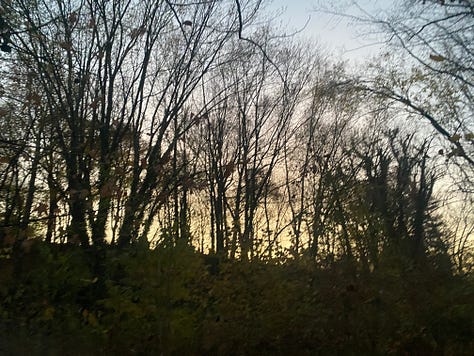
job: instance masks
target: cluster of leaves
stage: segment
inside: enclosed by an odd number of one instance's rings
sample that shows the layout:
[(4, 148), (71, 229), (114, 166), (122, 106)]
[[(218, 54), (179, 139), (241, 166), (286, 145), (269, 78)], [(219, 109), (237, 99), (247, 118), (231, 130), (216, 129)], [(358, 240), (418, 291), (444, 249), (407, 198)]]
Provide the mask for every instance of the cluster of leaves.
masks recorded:
[[(306, 259), (267, 262), (223, 261), (214, 256), (203, 256), (185, 245), (151, 250), (134, 246), (120, 250), (109, 247), (94, 254), (68, 247), (38, 243), (27, 253), (2, 260), (0, 267), (0, 330), (2, 338), (0, 353), (13, 354), (122, 354), (365, 354), (427, 354), (468, 355), (474, 347), (474, 304), (474, 281), (472, 276), (453, 276), (448, 270), (434, 267), (429, 262), (413, 266), (392, 255), (383, 259), (377, 269), (367, 274), (351, 262), (340, 261), (323, 269)], [(100, 256), (103, 268), (98, 276), (96, 262), (90, 255)]]

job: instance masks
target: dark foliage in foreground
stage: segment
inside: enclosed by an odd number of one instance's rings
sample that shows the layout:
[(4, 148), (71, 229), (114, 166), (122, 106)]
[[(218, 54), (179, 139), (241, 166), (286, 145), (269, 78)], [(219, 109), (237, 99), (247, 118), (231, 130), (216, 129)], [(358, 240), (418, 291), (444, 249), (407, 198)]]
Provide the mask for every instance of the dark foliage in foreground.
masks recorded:
[(341, 261), (323, 269), (304, 259), (296, 261), (252, 262), (222, 261), (198, 254), (187, 246), (151, 250), (134, 247), (122, 250), (109, 247), (94, 254), (104, 259), (99, 269), (89, 251), (39, 243), (20, 256), (4, 256), (0, 261), (0, 354), (5, 355), (192, 355), (247, 355), (251, 354), (286, 355), (350, 354), (469, 355), (474, 348), (474, 282), (472, 276), (454, 276), (444, 268), (438, 267), (431, 261), (415, 266), (405, 263), (401, 258), (386, 257), (372, 273), (358, 273), (358, 267)]

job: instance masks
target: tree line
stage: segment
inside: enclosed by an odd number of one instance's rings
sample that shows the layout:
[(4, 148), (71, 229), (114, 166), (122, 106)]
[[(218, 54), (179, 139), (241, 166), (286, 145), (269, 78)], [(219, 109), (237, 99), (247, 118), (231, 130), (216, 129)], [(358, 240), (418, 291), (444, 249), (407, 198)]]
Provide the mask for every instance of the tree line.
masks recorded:
[[(358, 18), (387, 37), (387, 52), (354, 72), (310, 42), (285, 37), (264, 14), (261, 0), (214, 1), (58, 0), (13, 0), (2, 2), (0, 17), (1, 54), (0, 141), (0, 242), (6, 250), (24, 247), (34, 237), (53, 243), (99, 247), (109, 245), (173, 246), (182, 243), (229, 258), (272, 260), (283, 256), (295, 258), (306, 256), (325, 266), (342, 259), (372, 271), (383, 257), (398, 255), (415, 262), (430, 259), (440, 264), (453, 262), (460, 272), (472, 265), (472, 207), (473, 132), (472, 31), (473, 4), (468, 1), (442, 4), (405, 1), (403, 14), (392, 12), (387, 18)], [(465, 202), (466, 208), (450, 215), (442, 203), (446, 192)]]

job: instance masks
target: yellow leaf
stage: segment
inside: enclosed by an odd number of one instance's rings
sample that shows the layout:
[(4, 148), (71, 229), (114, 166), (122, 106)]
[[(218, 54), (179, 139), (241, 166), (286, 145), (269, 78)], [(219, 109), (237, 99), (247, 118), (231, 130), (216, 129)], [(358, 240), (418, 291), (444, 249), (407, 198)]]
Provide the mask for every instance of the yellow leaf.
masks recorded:
[(48, 306), (44, 311), (43, 316), (43, 320), (52, 320), (54, 316), (55, 310), (55, 308), (51, 306)]
[(89, 314), (87, 317), (87, 320), (89, 324), (89, 325), (94, 326), (98, 326), (99, 324), (99, 322), (94, 314), (90, 313)]

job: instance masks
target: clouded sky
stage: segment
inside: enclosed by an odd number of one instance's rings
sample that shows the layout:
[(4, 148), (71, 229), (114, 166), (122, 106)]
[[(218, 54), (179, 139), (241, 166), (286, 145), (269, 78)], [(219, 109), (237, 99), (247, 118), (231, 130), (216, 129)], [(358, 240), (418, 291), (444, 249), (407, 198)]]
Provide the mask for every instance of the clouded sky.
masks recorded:
[[(285, 28), (288, 28), (288, 32), (295, 31), (303, 28), (306, 23), (308, 23), (300, 35), (318, 40), (320, 44), (333, 50), (345, 59), (354, 59), (376, 53), (381, 45), (371, 45), (375, 41), (365, 39), (360, 36), (362, 29), (354, 23), (343, 19), (337, 16), (315, 11), (318, 0), (274, 0), (268, 8), (272, 13), (278, 12), (282, 14), (277, 18)], [(393, 1), (385, 0), (366, 0), (350, 1), (346, 0), (337, 2), (341, 11), (352, 13), (360, 13), (360, 9), (364, 10), (372, 14), (389, 9), (393, 5)], [(350, 4), (356, 2), (356, 6)], [(357, 5), (361, 8), (357, 9)]]

